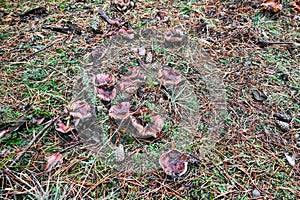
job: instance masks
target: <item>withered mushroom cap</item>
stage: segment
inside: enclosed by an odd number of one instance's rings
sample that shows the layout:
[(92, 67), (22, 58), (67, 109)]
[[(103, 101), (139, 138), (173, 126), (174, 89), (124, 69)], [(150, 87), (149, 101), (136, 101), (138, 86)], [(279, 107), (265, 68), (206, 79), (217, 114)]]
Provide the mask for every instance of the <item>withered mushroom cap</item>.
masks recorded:
[(188, 168), (188, 156), (185, 154), (175, 149), (173, 150), (171, 150), (161, 155), (160, 159), (159, 157), (159, 162), (161, 166), (167, 175), (174, 176), (181, 176), (185, 174), (187, 172)]
[(164, 121), (162, 117), (160, 115), (156, 114), (153, 111), (150, 118), (152, 122), (147, 124), (146, 126), (143, 126), (136, 117), (132, 116), (130, 116), (131, 121), (133, 126), (135, 130), (134, 129), (136, 138), (149, 138), (153, 137), (156, 138), (161, 131), (163, 127)]
[(100, 99), (105, 101), (109, 101), (115, 98), (116, 94), (117, 93), (115, 88), (113, 86), (111, 87), (101, 87), (97, 88), (96, 92), (97, 90), (96, 96)]
[(163, 69), (158, 72), (158, 76), (162, 84), (166, 86), (175, 85), (176, 85), (182, 81), (182, 79), (180, 75), (178, 75), (178, 74), (175, 70), (171, 69)]
[(144, 82), (146, 78), (145, 74), (140, 71), (137, 67), (132, 67), (128, 69), (128, 75), (124, 75), (118, 84), (119, 88), (121, 92), (127, 92), (132, 94), (136, 93), (137, 90), (140, 84), (144, 83)]
[(126, 119), (130, 114), (130, 102), (124, 102), (120, 103), (120, 105), (115, 105), (111, 106), (111, 107), (109, 111), (109, 116), (115, 119)]
[(100, 99), (105, 101), (109, 101), (115, 97), (116, 95), (116, 90), (114, 86), (116, 81), (115, 77), (110, 75), (102, 74), (97, 74), (94, 79), (94, 84), (96, 87), (96, 96)]
[(127, 29), (122, 27), (118, 32), (118, 35), (122, 36), (124, 39), (130, 40), (134, 39), (135, 35), (136, 34), (134, 30), (127, 30)]
[(80, 100), (78, 101), (76, 101), (71, 104), (71, 108), (70, 115), (74, 117), (75, 118), (83, 119), (91, 117), (91, 107), (87, 102)]

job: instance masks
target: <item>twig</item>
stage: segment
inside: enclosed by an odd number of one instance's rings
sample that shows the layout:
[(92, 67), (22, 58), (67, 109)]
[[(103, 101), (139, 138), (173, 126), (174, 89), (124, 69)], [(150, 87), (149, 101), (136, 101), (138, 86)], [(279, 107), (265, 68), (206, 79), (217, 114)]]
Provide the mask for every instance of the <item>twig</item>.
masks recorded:
[(25, 148), (22, 152), (19, 153), (9, 166), (9, 167), (13, 167), (14, 165), (26, 152), (33, 144), (38, 138), (42, 136), (49, 127), (55, 122), (58, 117), (57, 117), (53, 119), (46, 123), (49, 123), (33, 138)]
[(261, 41), (257, 41), (256, 44), (262, 47), (264, 47), (277, 44), (282, 44), (289, 45), (293, 46), (300, 47), (300, 43), (292, 42), (277, 42), (269, 41), (259, 40)]

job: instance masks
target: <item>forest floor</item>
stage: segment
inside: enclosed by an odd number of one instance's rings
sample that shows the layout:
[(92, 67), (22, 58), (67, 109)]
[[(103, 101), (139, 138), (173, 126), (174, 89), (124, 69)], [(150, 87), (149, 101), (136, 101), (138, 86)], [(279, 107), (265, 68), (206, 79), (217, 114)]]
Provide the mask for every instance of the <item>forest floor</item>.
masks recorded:
[[(300, 199), (300, 92), (300, 13), (287, 1), (282, 1), (283, 5), (278, 12), (263, 8), (261, 0), (163, 1), (134, 1), (133, 7), (129, 2), (126, 8), (108, 1), (51, 0), (45, 1), (0, 1), (0, 140), (0, 196), (5, 199), (174, 199)], [(157, 161), (161, 154), (175, 148), (198, 161), (188, 164), (189, 170), (181, 176), (168, 176)], [(144, 127), (158, 125), (158, 132), (149, 138), (139, 138), (138, 131), (113, 118), (110, 111), (125, 100), (129, 102), (131, 113)], [(75, 103), (85, 97), (95, 118), (73, 116), (77, 109)], [(118, 86), (116, 98), (109, 100), (94, 97), (95, 87), (107, 89), (111, 92)], [(104, 87), (99, 85), (92, 79), (96, 74), (109, 75), (110, 83)], [(122, 94), (120, 84), (131, 74), (138, 83), (124, 88)], [(181, 83), (167, 88), (167, 81), (181, 79)], [(161, 128), (156, 120), (158, 115), (164, 120)], [(171, 76), (168, 80), (161, 80), (165, 73)]]

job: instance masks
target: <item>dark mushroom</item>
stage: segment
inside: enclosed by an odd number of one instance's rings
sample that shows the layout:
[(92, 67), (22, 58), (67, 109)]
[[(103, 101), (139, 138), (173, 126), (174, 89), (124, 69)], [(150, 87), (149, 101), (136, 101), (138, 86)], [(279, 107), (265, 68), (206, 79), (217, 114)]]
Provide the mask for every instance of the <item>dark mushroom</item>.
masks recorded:
[(161, 155), (160, 159), (159, 157), (159, 162), (164, 171), (167, 175), (174, 176), (181, 176), (185, 174), (188, 170), (188, 156), (185, 154), (180, 152), (180, 151), (173, 149), (175, 150), (171, 150)]

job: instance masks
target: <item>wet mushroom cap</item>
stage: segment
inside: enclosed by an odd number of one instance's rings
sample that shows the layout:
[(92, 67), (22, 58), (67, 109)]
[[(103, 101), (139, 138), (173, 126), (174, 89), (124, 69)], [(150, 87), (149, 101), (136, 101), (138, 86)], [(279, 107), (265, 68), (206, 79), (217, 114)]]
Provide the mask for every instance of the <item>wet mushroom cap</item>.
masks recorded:
[(123, 102), (119, 105), (114, 105), (110, 108), (109, 112), (109, 116), (115, 119), (126, 119), (130, 114), (130, 102)]
[(188, 168), (188, 156), (182, 153), (177, 150), (170, 150), (170, 151), (163, 154), (161, 156), (159, 160), (159, 162), (161, 166), (167, 175), (174, 176), (181, 176), (185, 174), (187, 172)]

